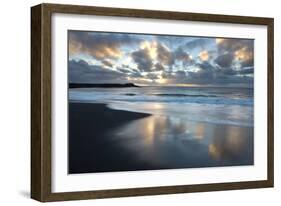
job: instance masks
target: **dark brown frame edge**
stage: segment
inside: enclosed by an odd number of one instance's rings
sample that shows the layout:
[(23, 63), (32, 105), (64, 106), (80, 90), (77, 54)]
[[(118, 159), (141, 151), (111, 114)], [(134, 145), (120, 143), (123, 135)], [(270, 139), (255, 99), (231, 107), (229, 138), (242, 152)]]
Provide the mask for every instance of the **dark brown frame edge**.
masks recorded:
[[(41, 4), (31, 8), (31, 198), (35, 199), (42, 202), (102, 198), (133, 196), (146, 195), (154, 195), (180, 193), (213, 191), (242, 189), (273, 187), (274, 183), (274, 105), (273, 60), (274, 56), (273, 52), (274, 42), (274, 18), (252, 17), (193, 13), (164, 11), (146, 10), (115, 8), (53, 4)], [(268, 63), (267, 67), (268, 77), (268, 148), (267, 180), (210, 184), (171, 186), (125, 189), (74, 192), (52, 193), (51, 188), (51, 89), (51, 17), (53, 13), (62, 13), (86, 15), (119, 16), (124, 17), (151, 18), (160, 19), (181, 20), (211, 22), (234, 23), (244, 24), (263, 25), (267, 26), (268, 32)]]

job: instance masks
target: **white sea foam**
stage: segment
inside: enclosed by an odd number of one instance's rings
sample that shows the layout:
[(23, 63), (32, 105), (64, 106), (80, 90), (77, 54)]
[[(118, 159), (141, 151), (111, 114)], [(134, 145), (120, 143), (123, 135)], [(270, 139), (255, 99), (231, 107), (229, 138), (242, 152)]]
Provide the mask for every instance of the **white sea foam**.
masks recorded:
[(76, 89), (70, 90), (69, 95), (70, 101), (87, 102), (98, 102), (107, 103), (110, 108), (114, 109), (148, 113), (156, 115), (164, 115), (172, 117), (179, 118), (189, 121), (196, 121), (213, 123), (218, 124), (226, 124), (244, 126), (253, 126), (253, 89), (229, 88), (174, 88), (156, 87), (146, 88), (138, 88), (106, 89), (102, 88), (80, 89)]

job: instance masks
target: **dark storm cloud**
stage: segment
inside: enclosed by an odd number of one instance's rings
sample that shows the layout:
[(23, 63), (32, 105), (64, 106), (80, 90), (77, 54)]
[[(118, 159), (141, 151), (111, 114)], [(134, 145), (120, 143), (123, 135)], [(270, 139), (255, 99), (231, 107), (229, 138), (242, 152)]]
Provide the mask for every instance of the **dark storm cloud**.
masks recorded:
[(143, 77), (139, 70), (131, 68), (127, 65), (123, 65), (122, 67), (117, 67), (117, 70), (122, 73), (123, 73), (127, 76), (134, 78), (139, 78)]
[(234, 58), (234, 54), (232, 52), (230, 53), (223, 54), (219, 56), (214, 60), (219, 66), (224, 67), (230, 67), (232, 63)]
[(217, 70), (215, 67), (208, 62), (204, 62), (202, 63), (196, 64), (197, 67), (201, 69), (200, 70), (196, 72), (189, 72), (188, 75), (188, 80), (191, 81), (193, 82), (191, 83), (201, 83), (212, 82), (216, 76)]
[(206, 84), (234, 84), (241, 83), (251, 85), (253, 81), (253, 77), (247, 77), (242, 75), (245, 74), (252, 74), (249, 72), (253, 72), (253, 68), (244, 71), (244, 69), (240, 70), (234, 70), (233, 68), (229, 67), (223, 68), (214, 66), (208, 63), (209, 64), (201, 64), (200, 66), (201, 70), (199, 72), (195, 73), (190, 73), (189, 80), (193, 82), (193, 83)]
[(226, 75), (227, 76), (236, 75), (239, 73), (237, 71), (231, 68), (222, 68), (220, 71), (218, 76)]
[(187, 77), (187, 73), (185, 71), (179, 70), (178, 72), (177, 70), (173, 76), (177, 81), (182, 82), (183, 82), (183, 79), (184, 81)]
[(134, 36), (126, 34), (110, 33), (92, 33), (88, 32), (70, 31), (69, 34), (69, 51), (70, 55), (81, 54), (86, 54), (91, 56), (97, 59), (110, 58), (116, 58), (120, 56), (122, 51), (121, 51), (120, 47), (124, 45), (128, 45), (137, 43), (141, 40)]
[(127, 73), (128, 74), (132, 72), (127, 68), (123, 67), (123, 68), (118, 67), (117, 70), (123, 73)]
[(129, 76), (132, 77), (137, 78), (142, 77), (141, 73), (138, 69), (132, 68), (128, 65), (123, 65), (121, 66), (116, 68), (119, 72), (124, 73), (124, 74)]
[(174, 72), (168, 71), (166, 71), (161, 74), (161, 77), (168, 80), (169, 82), (174, 84), (185, 83), (187, 82), (187, 72), (186, 72), (182, 70), (179, 70)]
[(146, 48), (140, 49), (131, 53), (131, 55), (133, 59), (138, 66), (139, 71), (152, 71), (154, 67), (154, 70), (165, 70), (164, 66), (170, 66), (170, 67), (175, 64), (175, 60), (181, 61), (185, 63), (186, 64), (191, 62), (192, 60), (191, 56), (181, 48), (179, 48), (174, 51), (173, 51), (165, 45), (160, 42), (158, 42), (156, 48), (156, 55), (157, 53), (156, 59), (156, 63), (153, 63), (153, 60), (150, 54), (150, 52), (149, 48)]
[(82, 60), (77, 61), (73, 60), (70, 60), (68, 64), (68, 72), (69, 82), (74, 83), (110, 83), (114, 82), (118, 83), (123, 81), (126, 80), (126, 76), (122, 73), (115, 71), (103, 68), (104, 67), (94, 65), (90, 65), (86, 62)]
[[(224, 67), (229, 66), (230, 66), (234, 59), (241, 63), (241, 67), (246, 67), (253, 66), (254, 64), (254, 42), (253, 40), (243, 39), (222, 39), (217, 43), (218, 51), (221, 55), (222, 54), (221, 56), (217, 57), (216, 61), (219, 65)], [(228, 55), (223, 54), (225, 53), (226, 51)]]
[(129, 76), (133, 78), (141, 78), (144, 76), (139, 72), (135, 71), (130, 73), (129, 72)]
[(148, 73), (145, 77), (152, 80), (159, 79), (158, 75), (154, 73)]
[(254, 60), (253, 55), (251, 56), (247, 59), (241, 62), (241, 66), (244, 67), (249, 67), (254, 65)]
[(104, 65), (109, 67), (113, 67), (112, 61), (111, 63), (110, 61), (105, 59), (105, 60), (100, 61), (104, 64)]
[(201, 84), (205, 84), (214, 83), (214, 73), (210, 71), (206, 70), (201, 70), (198, 72), (190, 72), (188, 73), (188, 77), (187, 82), (190, 83)]
[(162, 77), (166, 79), (171, 83), (180, 84), (178, 83), (189, 84), (210, 84), (214, 85), (233, 84), (239, 84), (239, 83), (250, 86), (253, 84), (253, 76), (243, 76), (248, 75), (253, 73), (253, 67), (244, 68), (241, 70), (235, 70), (229, 67), (227, 68), (221, 68), (220, 66), (214, 65), (208, 62), (203, 62), (193, 65), (200, 70), (194, 71), (186, 71), (180, 70), (176, 72), (163, 72)]
[(162, 44), (158, 42), (157, 47), (158, 60), (161, 64), (168, 65), (172, 65), (174, 63), (174, 59), (173, 55), (167, 47)]
[(171, 71), (165, 71), (161, 74), (162, 78), (167, 79), (172, 79), (174, 77)]
[[(157, 63), (156, 63), (154, 68), (157, 70), (162, 70), (164, 69), (164, 65), (167, 66), (171, 66), (175, 64), (175, 60), (181, 61), (186, 64), (192, 62), (192, 59), (190, 55), (181, 48), (180, 47), (173, 51), (168, 47), (162, 43), (158, 41), (156, 49), (157, 53)], [(148, 51), (146, 51), (147, 56), (148, 55)]]
[(175, 50), (173, 54), (175, 59), (185, 62), (190, 62), (192, 61), (192, 57), (186, 52), (181, 48), (183, 47), (179, 47), (179, 48)]
[(149, 50), (145, 48), (146, 49), (142, 49), (132, 52), (131, 55), (133, 59), (137, 65), (139, 70), (142, 71), (151, 71), (152, 69), (153, 63), (151, 58), (149, 54)]
[(243, 39), (221, 39), (223, 40), (219, 41), (217, 45), (219, 50), (223, 50), (229, 52), (234, 52), (245, 47), (248, 48), (250, 49), (248, 50), (253, 50), (253, 40)]
[(200, 68), (202, 69), (200, 70), (210, 70), (215, 71), (218, 69), (216, 67), (209, 63), (210, 62), (204, 61), (206, 62), (198, 63), (195, 65)]
[(160, 63), (156, 63), (154, 69), (154, 70), (158, 71), (162, 71), (165, 70), (164, 66)]

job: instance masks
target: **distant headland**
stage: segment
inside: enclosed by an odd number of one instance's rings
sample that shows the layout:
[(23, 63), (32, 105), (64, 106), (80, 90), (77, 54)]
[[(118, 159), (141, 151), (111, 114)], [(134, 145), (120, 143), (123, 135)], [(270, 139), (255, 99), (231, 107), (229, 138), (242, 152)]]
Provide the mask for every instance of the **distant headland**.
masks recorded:
[(104, 83), (100, 84), (86, 83), (69, 83), (69, 88), (117, 88), (134, 87), (139, 87), (139, 86), (132, 83), (119, 84), (117, 83)]

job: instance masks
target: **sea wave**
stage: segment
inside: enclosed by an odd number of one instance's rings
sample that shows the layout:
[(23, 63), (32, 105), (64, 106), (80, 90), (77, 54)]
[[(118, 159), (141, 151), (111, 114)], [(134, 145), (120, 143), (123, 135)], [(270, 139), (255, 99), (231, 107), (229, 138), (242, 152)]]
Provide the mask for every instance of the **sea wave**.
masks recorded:
[[(155, 115), (168, 116), (172, 118), (178, 118), (183, 119), (187, 121), (194, 121), (210, 123), (217, 124), (223, 124), (240, 126), (253, 127), (253, 107), (243, 107), (236, 105), (207, 105), (191, 104), (187, 106), (177, 103), (150, 103), (144, 102), (138, 103), (134, 102), (128, 102), (112, 101), (107, 103), (108, 107), (112, 109), (147, 113)], [(232, 111), (233, 113), (229, 112)]]
[(238, 91), (226, 90), (229, 92), (223, 91), (211, 90), (195, 91), (179, 89), (145, 89), (134, 88), (129, 90), (116, 89), (116, 90), (93, 89), (73, 90), (69, 90), (69, 102), (104, 103), (114, 109), (148, 113), (158, 115), (166, 115), (170, 117), (181, 118), (186, 120), (207, 122), (219, 124), (225, 124), (245, 126), (253, 126), (253, 111), (254, 99), (251, 91), (245, 90)]
[(156, 94), (150, 94), (153, 95), (158, 96), (162, 97), (160, 96), (169, 97), (219, 97), (216, 95), (205, 95), (201, 94), (203, 95), (199, 94), (201, 95), (191, 94), (181, 94), (165, 93), (158, 93)]
[(110, 100), (122, 101), (133, 102), (155, 102), (174, 103), (172, 102), (179, 103), (187, 103), (185, 104), (191, 103), (204, 104), (208, 104), (215, 105), (213, 104), (226, 105), (232, 105), (249, 106), (253, 106), (253, 100), (251, 99), (243, 99), (235, 98), (237, 99), (215, 97), (209, 98), (201, 96), (184, 96), (188, 98), (182, 98), (182, 96), (164, 96), (160, 98), (156, 96), (154, 97), (150, 97), (146, 95), (142, 95), (138, 96), (134, 95), (129, 96), (131, 97), (123, 98), (119, 96), (111, 98)]
[(192, 94), (184, 93), (176, 93), (164, 92), (160, 93), (156, 92), (155, 93), (147, 92), (133, 92), (135, 91), (125, 93), (121, 92), (103, 92), (105, 91), (96, 92), (82, 91), (84, 92), (71, 91), (69, 94), (69, 100), (86, 101), (96, 101), (100, 100), (107, 101), (112, 101), (135, 102), (144, 102), (151, 103), (151, 102), (155, 103), (159, 102), (160, 103), (176, 103), (187, 104), (191, 103), (213, 105), (232, 105), (249, 106), (253, 106), (255, 100), (251, 97), (244, 97), (237, 95), (224, 95), (214, 94), (196, 93)]

